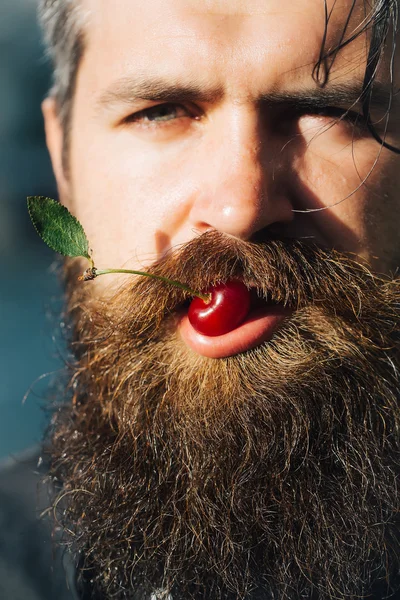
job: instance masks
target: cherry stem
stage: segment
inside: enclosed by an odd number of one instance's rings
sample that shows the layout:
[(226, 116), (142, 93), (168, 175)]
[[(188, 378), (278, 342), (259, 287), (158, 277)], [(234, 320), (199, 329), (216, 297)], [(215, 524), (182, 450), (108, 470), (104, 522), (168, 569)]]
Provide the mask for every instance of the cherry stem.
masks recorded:
[(201, 298), (204, 301), (208, 303), (210, 300), (210, 295), (201, 293), (193, 290), (187, 286), (178, 281), (169, 279), (168, 278), (146, 272), (132, 270), (122, 269), (102, 269), (102, 270), (94, 268), (93, 273), (94, 277), (93, 278), (101, 275), (117, 273), (126, 274), (132, 274), (149, 277), (155, 279), (157, 279), (186, 291), (191, 295)]

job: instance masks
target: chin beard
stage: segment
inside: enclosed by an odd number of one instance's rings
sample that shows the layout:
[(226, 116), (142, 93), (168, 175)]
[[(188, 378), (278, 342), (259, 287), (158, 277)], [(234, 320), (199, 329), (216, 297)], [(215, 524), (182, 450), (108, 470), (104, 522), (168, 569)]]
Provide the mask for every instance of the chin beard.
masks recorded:
[(150, 271), (204, 290), (220, 281), (240, 278), (268, 301), (290, 307), (294, 311), (270, 342), (239, 355), (216, 360), (195, 355), (184, 345), (176, 331), (177, 313), (187, 299), (184, 292), (154, 280), (140, 277), (107, 298), (93, 298), (91, 284), (76, 285), (76, 264), (68, 265), (68, 315), (72, 324), (71, 346), (76, 360), (70, 368), (69, 400), (55, 410), (46, 446), (50, 461), (49, 479), (53, 482), (53, 509), (64, 538), (79, 563), (80, 586), (89, 586), (94, 598), (136, 599), (165, 598), (181, 599), (345, 599), (369, 596), (382, 598), (394, 591), (398, 583), (398, 515), (399, 343), (399, 283), (371, 275), (367, 268), (343, 255), (298, 242), (273, 240), (261, 245), (229, 239), (215, 233), (206, 233), (155, 264)]

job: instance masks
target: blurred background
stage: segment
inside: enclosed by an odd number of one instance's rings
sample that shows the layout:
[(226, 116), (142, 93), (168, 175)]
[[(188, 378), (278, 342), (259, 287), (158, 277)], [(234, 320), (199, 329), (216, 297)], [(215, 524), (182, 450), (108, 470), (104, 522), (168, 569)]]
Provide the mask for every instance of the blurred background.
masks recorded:
[(57, 329), (57, 311), (60, 305), (61, 293), (54, 267), (55, 255), (42, 243), (31, 225), (26, 206), (26, 196), (31, 195), (57, 196), (45, 143), (40, 105), (50, 85), (50, 65), (45, 59), (36, 18), (36, 0), (0, 0), (0, 254), (1, 258), (0, 297), (0, 464), (9, 461), (12, 457), (32, 448), (40, 442), (47, 419), (45, 408), (49, 377), (44, 375), (62, 368), (60, 344), (51, 338)]

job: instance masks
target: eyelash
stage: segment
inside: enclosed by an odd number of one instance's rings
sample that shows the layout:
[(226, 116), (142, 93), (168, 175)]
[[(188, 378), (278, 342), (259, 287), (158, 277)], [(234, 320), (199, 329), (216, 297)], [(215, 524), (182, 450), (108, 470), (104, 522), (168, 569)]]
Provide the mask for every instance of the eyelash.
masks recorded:
[(317, 116), (328, 117), (354, 125), (360, 127), (364, 127), (364, 118), (363, 114), (350, 110), (346, 110), (341, 108), (333, 107), (326, 107), (316, 112)]
[[(180, 104), (171, 102), (167, 102), (150, 107), (132, 114), (127, 117), (123, 122), (135, 122), (145, 124), (151, 126), (150, 124), (158, 124), (158, 126), (166, 124), (176, 119), (193, 115), (190, 114), (189, 110)], [(185, 114), (180, 115), (170, 118), (162, 118), (168, 116), (166, 113), (170, 114), (173, 113), (178, 113), (181, 109)], [(164, 112), (160, 119), (151, 119), (150, 117), (158, 112)]]
[(330, 121), (325, 123), (323, 131), (330, 129), (332, 127), (341, 126), (342, 130), (347, 127), (348, 133), (350, 135), (363, 136), (368, 133), (368, 128), (363, 114), (353, 110), (330, 106), (319, 109), (311, 108), (309, 110), (306, 108), (292, 111), (292, 119), (296, 120), (296, 121), (302, 117), (307, 117), (316, 118), (321, 117)]

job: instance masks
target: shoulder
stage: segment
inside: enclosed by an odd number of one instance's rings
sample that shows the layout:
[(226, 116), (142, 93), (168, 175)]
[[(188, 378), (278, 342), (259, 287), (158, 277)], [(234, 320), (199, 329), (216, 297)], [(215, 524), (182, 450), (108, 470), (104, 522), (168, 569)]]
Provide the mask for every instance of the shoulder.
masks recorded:
[(40, 514), (44, 504), (40, 497), (39, 491), (40, 476), (37, 471), (39, 454), (38, 449), (0, 463), (0, 598), (8, 598), (14, 600), (73, 600), (77, 598), (68, 584), (64, 569), (62, 553), (53, 546), (49, 523)]

